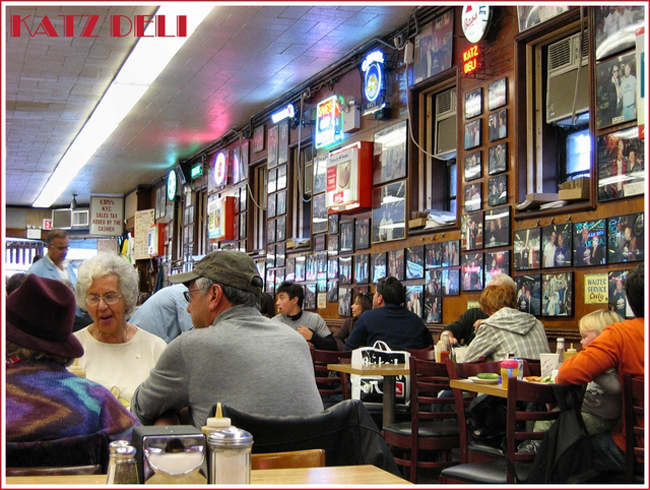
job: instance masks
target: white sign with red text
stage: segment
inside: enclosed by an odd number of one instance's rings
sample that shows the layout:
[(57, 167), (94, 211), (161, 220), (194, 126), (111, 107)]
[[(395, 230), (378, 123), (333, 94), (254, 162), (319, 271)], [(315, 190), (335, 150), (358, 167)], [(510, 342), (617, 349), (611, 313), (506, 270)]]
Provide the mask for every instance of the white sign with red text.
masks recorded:
[(123, 197), (104, 196), (99, 195), (95, 196), (91, 196), (90, 209), (90, 236), (121, 236), (123, 232), (124, 214), (124, 201)]

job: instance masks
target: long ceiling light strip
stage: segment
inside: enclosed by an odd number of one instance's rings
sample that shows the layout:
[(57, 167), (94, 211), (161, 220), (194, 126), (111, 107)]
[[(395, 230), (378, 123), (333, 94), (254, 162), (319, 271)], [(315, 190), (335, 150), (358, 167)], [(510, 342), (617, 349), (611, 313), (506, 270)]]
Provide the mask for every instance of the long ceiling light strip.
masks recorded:
[[(69, 147), (38, 197), (32, 207), (49, 208), (63, 192), (81, 169), (132, 109), (213, 8), (214, 4), (208, 2), (202, 3), (179, 2), (162, 4), (155, 14), (174, 20), (179, 14), (187, 17), (187, 37), (143, 37), (139, 39), (134, 48), (88, 120)], [(145, 36), (151, 33), (155, 26), (152, 22), (145, 31)]]

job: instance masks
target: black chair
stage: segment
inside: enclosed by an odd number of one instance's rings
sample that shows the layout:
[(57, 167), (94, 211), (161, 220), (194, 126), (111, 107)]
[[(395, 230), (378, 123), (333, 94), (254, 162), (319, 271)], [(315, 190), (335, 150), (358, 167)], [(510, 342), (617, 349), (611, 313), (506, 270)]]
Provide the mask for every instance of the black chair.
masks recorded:
[(624, 384), (623, 388), (624, 392), (624, 399), (626, 447), (626, 483), (644, 483), (643, 461), (644, 459), (644, 439), (645, 435), (644, 424), (644, 378), (638, 377), (633, 377), (627, 373), (623, 377)]
[(252, 452), (259, 453), (280, 452), (319, 448), (325, 450), (327, 466), (365, 465), (371, 464), (396, 475), (401, 476), (394, 459), (379, 430), (361, 401), (357, 400), (345, 400), (313, 416), (269, 416), (250, 414), (227, 406), (223, 406), (223, 415), (229, 417), (234, 426), (247, 431), (253, 435), (254, 442)]

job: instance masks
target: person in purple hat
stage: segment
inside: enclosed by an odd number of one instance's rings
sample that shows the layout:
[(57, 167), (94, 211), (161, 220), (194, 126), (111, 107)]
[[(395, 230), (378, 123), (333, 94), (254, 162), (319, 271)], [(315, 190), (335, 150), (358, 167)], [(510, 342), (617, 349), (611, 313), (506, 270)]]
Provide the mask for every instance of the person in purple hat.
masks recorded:
[(104, 387), (85, 378), (77, 376), (66, 369), (74, 359), (83, 356), (83, 348), (72, 333), (76, 307), (74, 296), (71, 290), (58, 280), (47, 279), (32, 274), (27, 277), (22, 285), (7, 298), (6, 315), (6, 439), (9, 443), (25, 441), (44, 441), (100, 433), (106, 435), (109, 440), (130, 439), (132, 427), (139, 423), (122, 404)]

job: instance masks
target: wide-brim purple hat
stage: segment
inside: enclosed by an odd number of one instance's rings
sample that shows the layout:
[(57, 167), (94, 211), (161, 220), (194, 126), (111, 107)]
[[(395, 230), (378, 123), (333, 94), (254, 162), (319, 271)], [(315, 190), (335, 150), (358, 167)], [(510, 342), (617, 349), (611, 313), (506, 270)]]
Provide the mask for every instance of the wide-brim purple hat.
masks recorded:
[(68, 358), (80, 358), (84, 352), (82, 345), (72, 333), (76, 309), (74, 295), (70, 289), (60, 281), (42, 278), (30, 273), (19, 288), (9, 295), (7, 299), (6, 316), (6, 336), (7, 340), (25, 348), (38, 350)]

